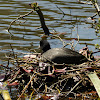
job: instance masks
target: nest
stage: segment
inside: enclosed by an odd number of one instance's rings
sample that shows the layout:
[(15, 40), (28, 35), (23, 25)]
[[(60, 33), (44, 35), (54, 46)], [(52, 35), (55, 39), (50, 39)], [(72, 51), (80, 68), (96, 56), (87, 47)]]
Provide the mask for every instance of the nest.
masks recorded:
[[(39, 100), (47, 100), (51, 99), (52, 100), (56, 100), (73, 99), (87, 98), (92, 99), (98, 98), (98, 96), (93, 84), (90, 79), (89, 77), (89, 73), (93, 73), (95, 70), (95, 73), (99, 76), (100, 76), (99, 61), (99, 59), (95, 60), (96, 61), (92, 60), (85, 63), (79, 64), (81, 65), (67, 64), (59, 64), (51, 63), (49, 62), (45, 63), (41, 61), (41, 54), (39, 53), (33, 53), (35, 54), (27, 55), (26, 55), (22, 58), (18, 59), (17, 64), (18, 62), (18, 66), (14, 69), (9, 71), (9, 74), (6, 74), (4, 80), (1, 81), (5, 81), (6, 80), (8, 84), (8, 86), (16, 86), (16, 87), (18, 90), (19, 95), (18, 100), (20, 100), (21, 97), (27, 95), (28, 98), (33, 98)], [(89, 53), (88, 51), (88, 53), (87, 56)], [(89, 55), (88, 57), (90, 58)], [(15, 63), (15, 58), (14, 61)], [(85, 51), (86, 53), (86, 50)]]

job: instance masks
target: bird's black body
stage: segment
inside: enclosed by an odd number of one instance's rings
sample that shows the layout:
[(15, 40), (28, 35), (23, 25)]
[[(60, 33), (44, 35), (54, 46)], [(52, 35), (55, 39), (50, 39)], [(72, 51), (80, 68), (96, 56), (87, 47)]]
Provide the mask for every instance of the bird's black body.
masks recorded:
[(51, 61), (58, 64), (64, 64), (62, 63), (69, 64), (79, 64), (84, 62), (87, 61), (86, 57), (82, 55), (77, 52), (67, 48), (52, 48), (51, 50), (50, 45), (47, 40), (41, 40), (40, 42), (40, 46), (44, 53), (42, 55), (42, 60), (46, 62), (49, 61)]

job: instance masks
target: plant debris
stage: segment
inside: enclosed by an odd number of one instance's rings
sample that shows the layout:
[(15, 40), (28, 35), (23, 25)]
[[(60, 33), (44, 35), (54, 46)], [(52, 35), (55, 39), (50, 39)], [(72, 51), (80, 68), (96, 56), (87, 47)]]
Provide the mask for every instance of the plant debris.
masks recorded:
[[(65, 64), (57, 64), (45, 63), (41, 61), (41, 54), (39, 53), (35, 53), (31, 55), (26, 55), (22, 58), (19, 58), (17, 62), (19, 63), (17, 67), (14, 69), (9, 70), (9, 73), (11, 74), (0, 75), (0, 81), (6, 81), (8, 86), (8, 87), (15, 86), (18, 90), (20, 94), (18, 98), (18, 100), (20, 100), (20, 98), (22, 98), (27, 95), (28, 98), (33, 98), (37, 100), (50, 100), (48, 99), (55, 100), (73, 99), (86, 98), (98, 98), (98, 92), (96, 91), (94, 86), (89, 75), (89, 73), (96, 73), (98, 76), (99, 78), (100, 74), (100, 68), (99, 70), (100, 63), (99, 65), (100, 60), (92, 60), (85, 63), (79, 65)], [(5, 78), (6, 76), (6, 80)], [(15, 60), (14, 61), (15, 63)], [(64, 99), (61, 99), (62, 98)]]

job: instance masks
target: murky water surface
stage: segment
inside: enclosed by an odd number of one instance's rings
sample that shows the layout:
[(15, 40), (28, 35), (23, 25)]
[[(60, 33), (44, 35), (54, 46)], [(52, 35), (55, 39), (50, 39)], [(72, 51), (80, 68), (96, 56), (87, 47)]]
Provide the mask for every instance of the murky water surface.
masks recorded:
[[(35, 12), (28, 16), (23, 20), (18, 20), (22, 22), (24, 22), (19, 24), (19, 22), (14, 23), (11, 27), (10, 32), (12, 33), (13, 37), (9, 37), (12, 36), (9, 34), (7, 30), (11, 22), (12, 21), (16, 19), (19, 15), (23, 15), (31, 11), (29, 4), (33, 2), (37, 2), (39, 5), (44, 15), (46, 23), (51, 33), (55, 31), (59, 33), (64, 33), (64, 36), (61, 36), (61, 37), (64, 41), (68, 43), (72, 41), (74, 41), (74, 45), (76, 44), (77, 40), (77, 33), (78, 33), (80, 40), (78, 44), (75, 49), (78, 50), (85, 46), (85, 43), (87, 43), (90, 49), (91, 50), (95, 51), (94, 43), (95, 44), (100, 44), (99, 37), (98, 38), (96, 34), (94, 28), (92, 28), (92, 21), (87, 18), (91, 17), (95, 13), (95, 9), (92, 5), (82, 4), (78, 3), (77, 0), (0, 0), (0, 50), (1, 48), (0, 55), (0, 61), (1, 63), (5, 62), (1, 60), (8, 60), (6, 59), (5, 59), (5, 55), (9, 55), (12, 47), (14, 51), (14, 52), (23, 53), (27, 53), (31, 50), (29, 49), (36, 49), (37, 51), (39, 44), (40, 39), (41, 41), (41, 37), (43, 33), (43, 32), (42, 28), (38, 29), (36, 28), (40, 27), (40, 23), (39, 18), (36, 12)], [(62, 42), (58, 39), (52, 39), (48, 38), (49, 41), (52, 47), (62, 47)], [(95, 20), (98, 20), (98, 16), (97, 16)], [(68, 48), (70, 47), (69, 45)]]

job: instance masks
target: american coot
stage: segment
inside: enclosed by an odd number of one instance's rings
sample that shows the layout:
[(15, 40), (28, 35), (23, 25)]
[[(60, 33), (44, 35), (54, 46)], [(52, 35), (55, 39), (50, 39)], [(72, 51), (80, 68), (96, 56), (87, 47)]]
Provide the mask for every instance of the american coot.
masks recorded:
[(51, 49), (49, 42), (46, 40), (41, 40), (40, 43), (40, 47), (42, 50), (43, 51), (42, 56), (42, 60), (45, 62), (49, 61), (53, 61), (54, 63), (61, 64), (65, 63), (66, 64), (79, 64), (84, 62), (87, 61), (86, 57), (82, 55), (77, 52), (67, 48), (53, 48)]

